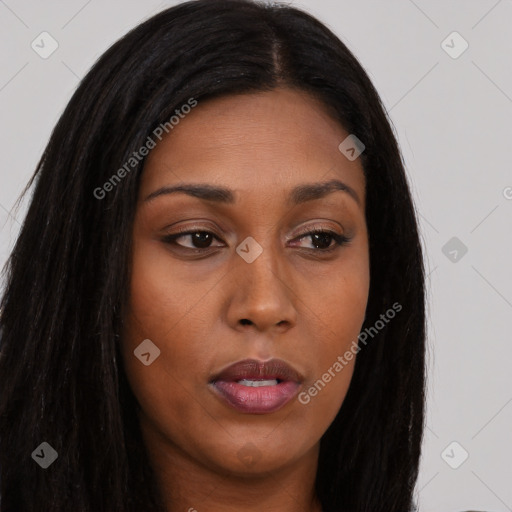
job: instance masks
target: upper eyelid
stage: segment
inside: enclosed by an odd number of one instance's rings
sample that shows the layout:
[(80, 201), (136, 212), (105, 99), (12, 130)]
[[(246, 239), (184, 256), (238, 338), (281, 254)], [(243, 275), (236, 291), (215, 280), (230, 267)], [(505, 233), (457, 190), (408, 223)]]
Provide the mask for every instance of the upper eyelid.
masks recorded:
[[(295, 237), (303, 234), (307, 234), (312, 231), (318, 230), (327, 231), (331, 231), (336, 232), (336, 228), (334, 226), (324, 224), (330, 221), (324, 220), (314, 220), (312, 224), (310, 224), (305, 227), (301, 228), (299, 233), (293, 236)], [(192, 225), (179, 228), (177, 230), (175, 233), (169, 234), (172, 235), (187, 234), (201, 232), (207, 232), (219, 237), (222, 235), (217, 235), (217, 230), (213, 227), (209, 226), (196, 226)], [(346, 231), (343, 225), (339, 222), (333, 221), (329, 222), (334, 223), (345, 231)], [(336, 233), (339, 234), (344, 234), (342, 233)]]
[[(171, 237), (175, 237), (188, 236), (192, 234), (199, 233), (206, 233), (210, 234), (218, 239), (221, 237), (215, 231), (208, 228), (199, 228), (197, 229), (192, 227), (192, 229), (186, 228), (182, 231), (177, 231), (166, 236)], [(313, 233), (318, 232), (331, 232), (338, 235), (344, 235), (339, 233), (338, 233), (331, 227), (321, 226), (317, 225), (313, 225), (308, 227), (296, 234), (293, 238), (289, 238), (290, 241), (298, 237), (306, 236)]]

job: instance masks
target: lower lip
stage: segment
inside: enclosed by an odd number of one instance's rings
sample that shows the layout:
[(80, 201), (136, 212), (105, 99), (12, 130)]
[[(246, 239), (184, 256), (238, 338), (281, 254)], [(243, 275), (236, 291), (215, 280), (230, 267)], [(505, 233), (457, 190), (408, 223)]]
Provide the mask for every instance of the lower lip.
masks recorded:
[(232, 407), (241, 412), (255, 414), (264, 414), (274, 412), (281, 408), (295, 396), (300, 385), (296, 382), (288, 381), (281, 382), (276, 385), (256, 387), (247, 386), (231, 381), (217, 381), (212, 384), (218, 395), (226, 401)]

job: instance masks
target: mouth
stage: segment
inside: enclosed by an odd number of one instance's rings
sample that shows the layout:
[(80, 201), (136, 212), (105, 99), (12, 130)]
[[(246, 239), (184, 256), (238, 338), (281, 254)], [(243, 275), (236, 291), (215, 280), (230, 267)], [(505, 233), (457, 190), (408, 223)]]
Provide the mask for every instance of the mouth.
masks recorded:
[(294, 369), (282, 360), (274, 359), (265, 362), (249, 359), (231, 365), (213, 377), (210, 381), (211, 388), (227, 405), (243, 413), (256, 414), (266, 414), (279, 410), (295, 396), (303, 380), (302, 376)]

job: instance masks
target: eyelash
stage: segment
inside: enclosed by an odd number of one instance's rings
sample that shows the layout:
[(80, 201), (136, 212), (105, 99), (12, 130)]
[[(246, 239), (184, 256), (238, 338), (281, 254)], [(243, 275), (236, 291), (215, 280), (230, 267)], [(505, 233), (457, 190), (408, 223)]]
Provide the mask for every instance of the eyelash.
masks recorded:
[[(325, 234), (331, 237), (336, 244), (326, 249), (306, 249), (317, 253), (328, 254), (349, 243), (353, 238), (342, 235), (330, 230), (321, 228), (314, 228), (310, 230), (299, 234), (294, 240), (300, 240), (308, 236), (318, 234)], [(179, 231), (171, 235), (167, 235), (162, 239), (164, 243), (177, 246), (181, 249), (199, 253), (211, 250), (213, 247), (201, 248), (197, 248), (183, 247), (176, 243), (176, 240), (185, 236), (200, 233), (204, 233), (209, 234), (219, 241), (222, 241), (213, 232), (203, 229), (189, 229), (185, 228), (183, 231)]]

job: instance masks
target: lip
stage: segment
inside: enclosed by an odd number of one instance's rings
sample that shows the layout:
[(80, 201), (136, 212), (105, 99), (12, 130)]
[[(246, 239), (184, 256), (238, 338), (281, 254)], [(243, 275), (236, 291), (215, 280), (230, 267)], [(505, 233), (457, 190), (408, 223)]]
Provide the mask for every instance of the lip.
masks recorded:
[[(210, 381), (211, 388), (227, 404), (240, 412), (252, 414), (266, 414), (279, 410), (296, 395), (303, 378), (296, 370), (284, 361), (279, 359), (273, 359), (266, 361), (260, 361), (252, 359), (247, 359), (232, 364), (214, 376)], [(253, 387), (244, 385), (237, 382), (244, 379), (257, 381), (268, 380), (278, 380), (278, 384)]]

